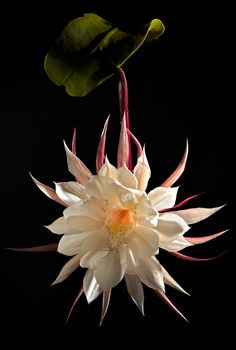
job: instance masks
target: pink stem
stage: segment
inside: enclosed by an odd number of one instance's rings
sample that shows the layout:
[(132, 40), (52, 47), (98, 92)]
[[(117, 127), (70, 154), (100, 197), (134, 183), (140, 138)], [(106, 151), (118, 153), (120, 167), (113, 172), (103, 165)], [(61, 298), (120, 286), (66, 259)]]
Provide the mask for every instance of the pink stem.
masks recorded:
[[(123, 118), (123, 117), (125, 113), (126, 125), (127, 128), (129, 131), (130, 127), (129, 115), (128, 102), (128, 86), (125, 74), (122, 68), (119, 68), (120, 77), (119, 88), (119, 95), (120, 115), (120, 119), (122, 122)], [(129, 155), (129, 169), (132, 170), (132, 155), (131, 148), (130, 135), (128, 132)]]

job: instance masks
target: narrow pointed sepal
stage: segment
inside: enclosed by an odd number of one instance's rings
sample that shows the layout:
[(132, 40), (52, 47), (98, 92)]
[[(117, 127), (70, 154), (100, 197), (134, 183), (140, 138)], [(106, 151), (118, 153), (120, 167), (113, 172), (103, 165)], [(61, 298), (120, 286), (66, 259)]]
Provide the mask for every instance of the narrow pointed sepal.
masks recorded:
[(105, 161), (105, 149), (106, 139), (108, 124), (110, 116), (109, 115), (105, 122), (101, 136), (97, 151), (96, 160), (96, 171), (98, 175), (100, 169), (103, 165)]
[(82, 161), (73, 153), (70, 150), (64, 140), (64, 145), (66, 153), (68, 168), (68, 169), (72, 175), (76, 178), (77, 182), (81, 183), (82, 185), (86, 185), (92, 176), (92, 174), (90, 171)]
[(31, 247), (23, 248), (19, 248), (5, 247), (5, 249), (12, 250), (12, 251), (33, 252), (52, 252), (57, 251), (58, 243), (53, 243), (51, 244), (43, 245)]
[(222, 231), (214, 234), (200, 237), (185, 237), (186, 240), (190, 243), (195, 245), (196, 244), (200, 244), (205, 243), (220, 236), (229, 231), (229, 229)]
[(173, 211), (172, 213), (177, 215), (181, 217), (187, 224), (194, 224), (203, 220), (209, 217), (224, 207), (224, 205), (222, 206), (211, 208), (204, 208), (198, 207), (200, 208), (193, 208), (181, 210)]
[(137, 161), (138, 159), (142, 154), (142, 149), (141, 145), (138, 140), (134, 135), (128, 128), (127, 131), (131, 138), (134, 142), (136, 146), (137, 150)]
[(56, 193), (56, 191), (50, 187), (46, 185), (45, 185), (32, 176), (32, 174), (30, 174), (31, 177), (34, 182), (41, 191), (48, 197), (58, 203), (64, 206), (67, 206), (67, 204), (62, 201), (58, 196)]
[(102, 309), (102, 310), (99, 326), (101, 326), (108, 309), (110, 300), (111, 293), (111, 289), (104, 291), (103, 292)]
[(69, 320), (73, 310), (76, 304), (82, 295), (84, 291), (83, 288), (83, 286), (79, 291), (79, 292), (76, 297), (71, 307), (66, 320), (65, 322), (65, 326), (66, 326)]
[(186, 140), (186, 146), (184, 154), (179, 164), (175, 170), (160, 186), (161, 187), (170, 187), (177, 181), (184, 171), (186, 165), (188, 154), (189, 147), (188, 146), (188, 140)]
[(67, 277), (79, 267), (80, 263), (80, 259), (79, 255), (76, 255), (73, 257), (64, 265), (59, 274), (55, 280), (52, 284), (53, 285), (63, 282)]
[(189, 197), (174, 205), (173, 207), (164, 209), (158, 212), (162, 212), (161, 213), (163, 212), (172, 210), (178, 208), (182, 206), (193, 199), (198, 197), (199, 196), (203, 194), (203, 192), (198, 194), (197, 194)]
[(184, 254), (177, 252), (168, 252), (172, 255), (182, 260), (191, 261), (201, 262), (213, 260), (218, 258), (224, 255), (228, 252), (228, 249), (215, 256), (207, 258), (200, 258), (188, 256)]
[(168, 306), (180, 316), (187, 322), (189, 323), (189, 322), (185, 316), (179, 311), (169, 299), (163, 291), (161, 291), (155, 290), (156, 293)]
[(181, 292), (189, 296), (191, 295), (185, 291), (174, 279), (162, 265), (163, 277), (164, 279), (164, 283)]
[(72, 141), (72, 152), (75, 156), (76, 154), (76, 128), (74, 128), (74, 131)]
[(125, 115), (124, 115), (121, 127), (119, 142), (118, 146), (117, 157), (117, 168), (119, 168), (125, 166), (129, 168), (129, 145), (127, 129), (126, 124), (126, 120)]

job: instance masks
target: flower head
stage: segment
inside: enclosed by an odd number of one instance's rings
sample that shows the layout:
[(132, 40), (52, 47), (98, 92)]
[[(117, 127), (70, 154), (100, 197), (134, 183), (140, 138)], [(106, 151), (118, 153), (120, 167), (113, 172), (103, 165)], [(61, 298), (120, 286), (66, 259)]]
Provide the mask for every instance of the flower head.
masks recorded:
[[(75, 136), (72, 147), (72, 151), (65, 145), (68, 168), (77, 181), (55, 183), (55, 190), (44, 185), (33, 178), (37, 186), (48, 196), (66, 207), (62, 216), (46, 227), (53, 233), (61, 236), (57, 249), (59, 253), (72, 257), (62, 269), (54, 284), (61, 282), (67, 278), (74, 270), (80, 266), (87, 269), (83, 281), (83, 286), (78, 295), (75, 302), (84, 292), (89, 303), (103, 293), (103, 305), (101, 323), (107, 310), (110, 298), (111, 290), (124, 278), (130, 295), (141, 311), (144, 312), (144, 299), (143, 284), (155, 290), (157, 294), (177, 312), (185, 318), (168, 299), (165, 293), (165, 283), (185, 293), (184, 289), (174, 280), (160, 263), (157, 258), (160, 248), (184, 259), (195, 259), (178, 252), (183, 249), (194, 244), (204, 243), (220, 235), (225, 231), (212, 235), (203, 237), (187, 237), (183, 235), (190, 229), (189, 225), (201, 221), (217, 211), (222, 207), (212, 208), (195, 208), (183, 210), (175, 210), (181, 205), (196, 197), (190, 197), (178, 204), (176, 202), (178, 187), (171, 187), (178, 179), (184, 170), (188, 153), (188, 143), (183, 157), (178, 167), (162, 185), (147, 192), (148, 183), (151, 173), (145, 150), (126, 126), (125, 116), (122, 123), (118, 148), (117, 167), (112, 165), (104, 154), (108, 119), (106, 121), (101, 137), (96, 158), (97, 175), (93, 175), (87, 167), (75, 154)], [(130, 167), (130, 153), (129, 136), (134, 141), (137, 147), (138, 160), (134, 168)]]

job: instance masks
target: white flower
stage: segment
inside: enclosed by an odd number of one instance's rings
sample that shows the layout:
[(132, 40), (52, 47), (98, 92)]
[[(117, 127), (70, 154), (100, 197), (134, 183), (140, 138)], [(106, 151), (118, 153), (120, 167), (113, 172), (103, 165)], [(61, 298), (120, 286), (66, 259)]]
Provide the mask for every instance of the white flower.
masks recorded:
[[(203, 243), (218, 236), (225, 231), (209, 236), (197, 238), (183, 236), (189, 229), (189, 225), (204, 219), (211, 215), (221, 208), (197, 208), (182, 210), (173, 210), (182, 204), (175, 205), (178, 187), (171, 187), (184, 171), (188, 153), (188, 143), (182, 160), (177, 168), (161, 186), (146, 193), (148, 183), (151, 173), (145, 151), (127, 128), (124, 117), (122, 124), (118, 148), (117, 167), (113, 166), (104, 155), (105, 144), (108, 120), (106, 121), (102, 134), (96, 158), (97, 175), (93, 175), (83, 162), (65, 145), (67, 159), (69, 171), (74, 175), (76, 181), (56, 183), (55, 190), (41, 183), (33, 178), (37, 186), (49, 197), (67, 207), (64, 211), (62, 216), (47, 227), (52, 232), (61, 236), (57, 249), (59, 253), (72, 257), (62, 269), (54, 284), (62, 282), (79, 266), (87, 269), (83, 282), (83, 290), (89, 303), (103, 293), (103, 305), (101, 323), (108, 308), (111, 290), (125, 277), (128, 292), (141, 311), (144, 312), (144, 295), (142, 283), (155, 290), (161, 298), (182, 316), (165, 295), (165, 283), (186, 293), (161, 265), (156, 257), (160, 248), (185, 259), (194, 259), (177, 252), (194, 244)], [(130, 150), (128, 134), (137, 145), (138, 159), (134, 169), (129, 169)], [(83, 294), (81, 289), (76, 300)], [(186, 203), (191, 197), (181, 203)]]

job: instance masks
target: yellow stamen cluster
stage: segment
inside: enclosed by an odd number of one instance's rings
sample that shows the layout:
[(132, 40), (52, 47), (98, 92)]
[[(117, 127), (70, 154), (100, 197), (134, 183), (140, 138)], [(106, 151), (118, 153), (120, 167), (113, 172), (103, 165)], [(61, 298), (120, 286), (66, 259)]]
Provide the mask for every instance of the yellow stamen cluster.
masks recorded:
[(112, 211), (108, 214), (108, 215), (105, 222), (105, 226), (108, 232), (110, 243), (113, 248), (121, 245), (126, 243), (128, 236), (133, 232), (135, 225), (135, 218), (133, 212), (127, 209), (116, 209)]

